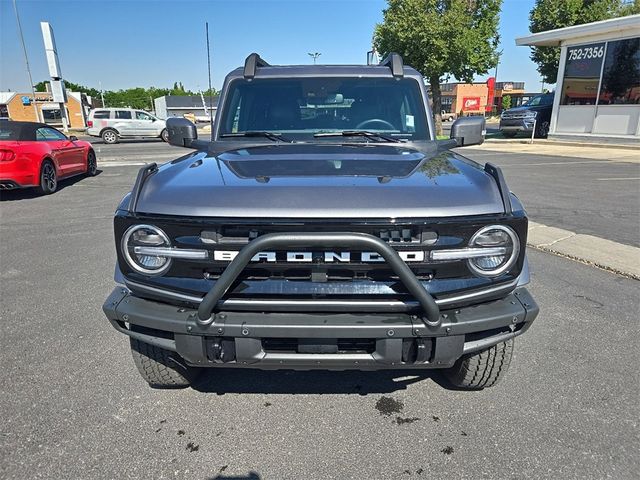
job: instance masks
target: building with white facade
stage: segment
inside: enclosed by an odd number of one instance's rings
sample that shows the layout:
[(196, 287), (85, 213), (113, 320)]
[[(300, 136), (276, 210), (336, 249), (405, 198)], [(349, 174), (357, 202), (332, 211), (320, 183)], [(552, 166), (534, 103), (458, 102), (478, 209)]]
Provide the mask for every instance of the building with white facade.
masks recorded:
[(561, 51), (552, 116), (550, 126), (550, 138), (557, 137), (640, 142), (640, 15), (629, 16), (542, 32), (516, 39), (516, 45), (560, 47)]

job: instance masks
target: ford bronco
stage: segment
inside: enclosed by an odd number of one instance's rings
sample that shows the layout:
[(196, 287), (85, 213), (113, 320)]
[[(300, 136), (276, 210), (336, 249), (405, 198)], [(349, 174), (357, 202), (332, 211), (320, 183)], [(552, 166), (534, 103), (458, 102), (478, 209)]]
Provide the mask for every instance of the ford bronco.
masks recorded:
[(457, 388), (478, 389), (494, 385), (508, 370), (515, 338), (528, 330), (539, 309), (524, 286), (530, 281), (526, 255), (527, 217), (521, 202), (510, 192), (500, 169), (492, 164), (481, 165), (453, 152), (452, 148), (483, 143), (485, 126), (482, 117), (459, 118), (452, 126), (451, 139), (437, 141), (423, 77), (394, 53), (375, 66), (272, 66), (253, 53), (226, 77), (210, 142), (198, 138), (196, 127), (185, 118), (167, 120), (169, 142), (193, 151), (164, 165), (149, 164), (141, 169), (131, 191), (116, 209), (114, 224), (117, 259), (115, 280), (118, 285), (104, 303), (104, 312), (115, 329), (129, 336), (134, 360), (145, 381), (156, 387), (187, 386), (207, 367), (278, 369), (442, 369), (446, 378)]

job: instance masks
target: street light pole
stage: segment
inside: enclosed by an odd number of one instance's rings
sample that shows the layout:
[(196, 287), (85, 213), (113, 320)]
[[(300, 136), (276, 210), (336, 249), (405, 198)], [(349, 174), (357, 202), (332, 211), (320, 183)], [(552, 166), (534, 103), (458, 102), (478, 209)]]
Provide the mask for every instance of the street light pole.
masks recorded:
[(105, 108), (105, 104), (103, 91), (101, 83), (101, 81), (99, 81), (100, 94), (101, 96), (102, 108)]
[(500, 50), (497, 54), (497, 62), (496, 64), (494, 78), (497, 83), (498, 75), (498, 68), (500, 61), (501, 56), (503, 52), (503, 50)]
[(308, 53), (309, 56), (313, 58), (313, 63), (315, 66), (317, 58), (322, 54), (318, 52), (313, 52), (315, 53)]
[(16, 0), (13, 0), (13, 5), (15, 13), (17, 24), (22, 46), (25, 58), (26, 67), (29, 79), (29, 82), (32, 94), (32, 101), (37, 121), (42, 121), (37, 107), (36, 102), (35, 90), (30, 69), (27, 52), (23, 36), (22, 28), (16, 3)]

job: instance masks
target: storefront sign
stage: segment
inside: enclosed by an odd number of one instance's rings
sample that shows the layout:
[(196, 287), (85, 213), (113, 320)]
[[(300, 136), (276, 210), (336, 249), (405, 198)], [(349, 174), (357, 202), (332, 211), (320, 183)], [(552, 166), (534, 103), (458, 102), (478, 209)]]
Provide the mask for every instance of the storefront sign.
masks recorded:
[(492, 110), (494, 102), (495, 90), (495, 77), (490, 77), (487, 81), (488, 94), (487, 97), (487, 105), (485, 106), (485, 110), (486, 112), (490, 112)]
[(463, 97), (463, 110), (466, 111), (479, 111), (480, 109), (480, 97)]
[(605, 52), (605, 43), (594, 44), (577, 46), (568, 48), (564, 76), (575, 78), (599, 78), (602, 64)]

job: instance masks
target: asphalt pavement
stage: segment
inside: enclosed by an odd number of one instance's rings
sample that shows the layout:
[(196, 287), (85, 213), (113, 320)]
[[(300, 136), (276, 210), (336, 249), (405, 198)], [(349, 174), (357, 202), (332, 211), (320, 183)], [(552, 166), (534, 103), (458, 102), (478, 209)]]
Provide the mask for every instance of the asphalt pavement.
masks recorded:
[[(574, 157), (528, 153), (506, 152), (487, 144), (481, 149), (458, 149), (459, 153), (481, 163), (492, 162), (502, 167), (507, 183), (523, 202), (531, 219), (537, 222), (577, 232), (596, 236), (636, 247), (640, 246), (640, 221), (638, 215), (640, 204), (640, 162), (620, 161), (608, 155), (606, 149), (600, 149), (603, 155), (598, 159), (580, 157), (579, 153)], [(640, 148), (636, 156), (640, 161)]]
[[(529, 332), (516, 340), (515, 356), (508, 376), (496, 387), (475, 393), (447, 389), (438, 375), (408, 372), (274, 372), (213, 370), (190, 390), (152, 390), (141, 380), (132, 362), (127, 339), (112, 328), (101, 311), (102, 302), (111, 291), (115, 251), (112, 229), (112, 211), (133, 182), (140, 162), (167, 160), (187, 151), (156, 142), (99, 146), (99, 176), (62, 181), (61, 190), (48, 198), (18, 191), (2, 196), (0, 240), (0, 406), (3, 420), (0, 429), (0, 477), (4, 479), (49, 478), (322, 479), (470, 478), (636, 478), (640, 447), (640, 373), (635, 365), (640, 345), (637, 313), (640, 309), (639, 282), (543, 252), (530, 251), (533, 293), (542, 310)], [(598, 172), (566, 182), (567, 194), (544, 190), (537, 201), (534, 188), (519, 193), (527, 203), (548, 202), (585, 191), (578, 181)], [(515, 191), (529, 180), (504, 168)], [(582, 167), (570, 171), (582, 176)]]

